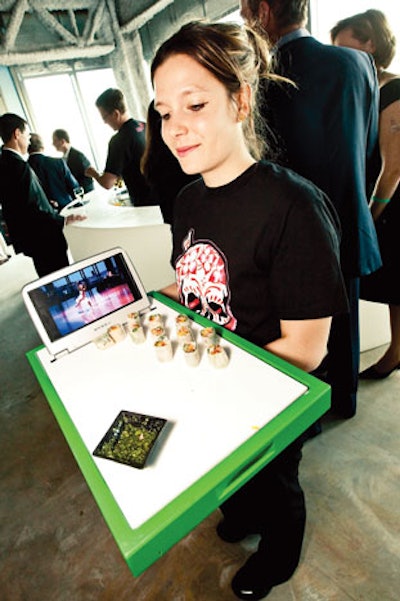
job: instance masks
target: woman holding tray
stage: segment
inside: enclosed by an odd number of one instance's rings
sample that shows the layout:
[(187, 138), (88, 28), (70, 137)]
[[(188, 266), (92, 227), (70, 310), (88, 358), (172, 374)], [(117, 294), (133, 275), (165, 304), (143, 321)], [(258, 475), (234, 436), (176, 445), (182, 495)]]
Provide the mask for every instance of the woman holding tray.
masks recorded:
[[(184, 26), (159, 48), (152, 65), (152, 76), (155, 93), (155, 107), (161, 116), (162, 137), (187, 174), (200, 173), (202, 177), (181, 192), (176, 201), (173, 228), (173, 262), (176, 272), (176, 282), (162, 291), (193, 310), (307, 371), (312, 371), (319, 365), (325, 354), (332, 315), (348, 310), (339, 264), (338, 220), (327, 197), (312, 184), (292, 172), (260, 158), (264, 151), (256, 131), (256, 97), (259, 77), (271, 78), (267, 46), (254, 31), (235, 24), (210, 24), (195, 22)], [(241, 599), (261, 599), (276, 585), (289, 579), (296, 568), (300, 557), (305, 521), (304, 495), (298, 480), (298, 468), (301, 457), (301, 439), (293, 443), (221, 507), (224, 517), (217, 530), (223, 540), (237, 542), (252, 532), (262, 534), (258, 549), (235, 575), (232, 582), (233, 591)]]

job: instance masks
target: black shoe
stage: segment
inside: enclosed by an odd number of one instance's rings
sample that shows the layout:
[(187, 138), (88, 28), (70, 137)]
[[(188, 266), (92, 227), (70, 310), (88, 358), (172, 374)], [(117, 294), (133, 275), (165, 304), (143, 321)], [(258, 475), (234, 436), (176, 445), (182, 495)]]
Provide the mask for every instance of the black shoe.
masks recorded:
[(230, 523), (227, 519), (223, 518), (218, 524), (216, 528), (217, 533), (220, 538), (226, 542), (233, 543), (239, 542), (251, 534), (254, 534), (249, 529), (235, 525)]
[(234, 577), (231, 584), (232, 590), (239, 599), (256, 600), (264, 599), (270, 592), (275, 584), (266, 573), (268, 567), (259, 554), (255, 552), (247, 561), (242, 568), (240, 568)]
[(380, 372), (377, 370), (375, 365), (373, 365), (368, 368), (360, 373), (359, 376), (360, 379), (375, 380), (379, 380), (384, 379), (391, 375), (392, 372), (400, 368), (400, 364), (398, 364), (393, 368), (386, 372)]

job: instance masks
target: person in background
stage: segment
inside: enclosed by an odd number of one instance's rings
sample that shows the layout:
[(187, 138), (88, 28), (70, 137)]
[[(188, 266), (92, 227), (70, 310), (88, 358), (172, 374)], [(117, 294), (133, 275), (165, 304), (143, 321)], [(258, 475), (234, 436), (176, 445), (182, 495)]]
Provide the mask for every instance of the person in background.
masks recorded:
[(5, 113), (0, 118), (0, 134), (4, 143), (0, 159), (0, 201), (2, 205), (4, 219), (7, 225), (11, 240), (16, 253), (22, 252), (33, 259), (38, 276), (46, 275), (69, 264), (67, 253), (67, 245), (63, 232), (64, 225), (84, 219), (84, 217), (72, 215), (64, 220), (50, 204), (42, 187), (35, 173), (24, 158), (27, 152), (30, 136), (29, 128), (26, 121), (17, 115), (10, 113)]
[(162, 139), (161, 132), (161, 121), (159, 113), (154, 108), (154, 100), (149, 105), (146, 124), (146, 144), (144, 153), (141, 160), (141, 170), (150, 188), (151, 195), (160, 207), (163, 217), (165, 223), (172, 224), (173, 220), (173, 207), (176, 196), (181, 189), (199, 176), (186, 174), (181, 168), (178, 161), (170, 151)]
[[(3, 217), (3, 213), (0, 199), (0, 264), (7, 262), (11, 258), (8, 247), (11, 243), (10, 237), (9, 235), (7, 226)], [(1, 155), (1, 148), (0, 150), (0, 157)]]
[(282, 150), (280, 161), (321, 188), (328, 196), (337, 210), (341, 225), (341, 264), (350, 305), (349, 313), (334, 317), (328, 347), (328, 355), (318, 372), (332, 387), (331, 407), (333, 412), (341, 418), (351, 418), (356, 412), (360, 350), (359, 335), (359, 277), (373, 272), (382, 265), (376, 233), (367, 202), (365, 186), (367, 160), (371, 155), (377, 138), (378, 126), (378, 88), (375, 69), (372, 59), (365, 53), (323, 44), (314, 39), (305, 28), (309, 0), (241, 0), (241, 12), (244, 19), (255, 23), (274, 46), (275, 72), (293, 81), (295, 85), (269, 81), (262, 91), (262, 114), (275, 135)]
[(111, 139), (109, 143), (106, 165), (103, 174), (99, 174), (93, 165), (86, 169), (86, 175), (93, 177), (103, 188), (110, 189), (122, 178), (127, 188), (131, 201), (134, 206), (152, 205), (157, 203), (151, 197), (150, 190), (140, 169), (140, 163), (145, 147), (145, 123), (131, 118), (128, 112), (124, 96), (120, 90), (111, 88), (101, 94), (96, 101), (96, 105), (104, 122), (117, 132)]
[(3, 235), (0, 230), (0, 265), (7, 262), (11, 257), (8, 253), (7, 245)]
[(59, 211), (68, 204), (75, 198), (74, 191), (80, 185), (73, 175), (63, 159), (51, 157), (44, 154), (44, 145), (40, 136), (35, 133), (31, 133), (28, 149), (29, 156), (28, 161), (38, 177), (48, 199)]
[(75, 178), (78, 182), (79, 186), (83, 187), (85, 194), (92, 191), (94, 187), (93, 181), (91, 177), (85, 175), (85, 171), (90, 165), (89, 159), (80, 151), (73, 147), (70, 142), (70, 138), (68, 132), (64, 129), (56, 129), (52, 134), (53, 145), (56, 149), (58, 151), (63, 153), (63, 157), (68, 167)]
[[(153, 61), (151, 71), (155, 94), (155, 107), (161, 116), (163, 140), (188, 175), (201, 174), (201, 178), (185, 187), (177, 197), (174, 210), (172, 262), (175, 268), (176, 281), (162, 291), (192, 310), (307, 371), (315, 369), (325, 355), (332, 315), (347, 311), (347, 301), (339, 263), (338, 218), (328, 198), (310, 182), (271, 162), (259, 160), (262, 152), (254, 127), (256, 116), (255, 100), (260, 76), (270, 78), (268, 46), (254, 31), (236, 24), (193, 22), (183, 27), (159, 48)], [(298, 480), (302, 440), (297, 439), (221, 506), (224, 517), (217, 529), (219, 536), (228, 542), (237, 542), (252, 532), (262, 534), (258, 549), (232, 579), (232, 590), (241, 599), (262, 599), (276, 585), (290, 578), (299, 562), (305, 523), (304, 495)], [(229, 415), (225, 425), (229, 428)]]
[(379, 122), (379, 142), (376, 147), (369, 176), (370, 208), (377, 232), (383, 264), (381, 268), (361, 280), (361, 299), (388, 304), (389, 308), (391, 333), (391, 342), (383, 356), (373, 365), (361, 372), (360, 377), (366, 379), (383, 379), (400, 367), (400, 287), (399, 283), (400, 263), (398, 249), (398, 238), (400, 227), (400, 76), (387, 71), (395, 54), (396, 40), (384, 14), (378, 10), (371, 9), (339, 21), (331, 31), (331, 39), (335, 45), (355, 48), (369, 53), (373, 56), (377, 70), (380, 89)]

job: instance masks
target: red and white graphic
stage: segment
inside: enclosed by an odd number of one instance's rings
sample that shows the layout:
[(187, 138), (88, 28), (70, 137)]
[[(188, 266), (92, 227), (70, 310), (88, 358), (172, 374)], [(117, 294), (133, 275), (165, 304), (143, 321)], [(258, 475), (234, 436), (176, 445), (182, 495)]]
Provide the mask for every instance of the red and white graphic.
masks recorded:
[(236, 330), (237, 321), (230, 307), (230, 294), (227, 262), (223, 253), (211, 241), (193, 241), (194, 230), (192, 228), (183, 242), (183, 253), (176, 261), (176, 278), (181, 301), (185, 306), (230, 330)]

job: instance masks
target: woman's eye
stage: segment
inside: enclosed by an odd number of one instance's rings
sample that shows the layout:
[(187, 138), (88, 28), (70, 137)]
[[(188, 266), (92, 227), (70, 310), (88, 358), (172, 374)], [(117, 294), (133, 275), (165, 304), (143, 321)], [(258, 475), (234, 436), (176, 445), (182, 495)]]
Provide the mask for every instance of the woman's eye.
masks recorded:
[(207, 104), (205, 103), (200, 103), (196, 104), (192, 104), (190, 108), (191, 110), (196, 112), (201, 110)]
[(160, 116), (162, 121), (167, 121), (169, 119), (170, 115), (168, 114), (161, 114)]

